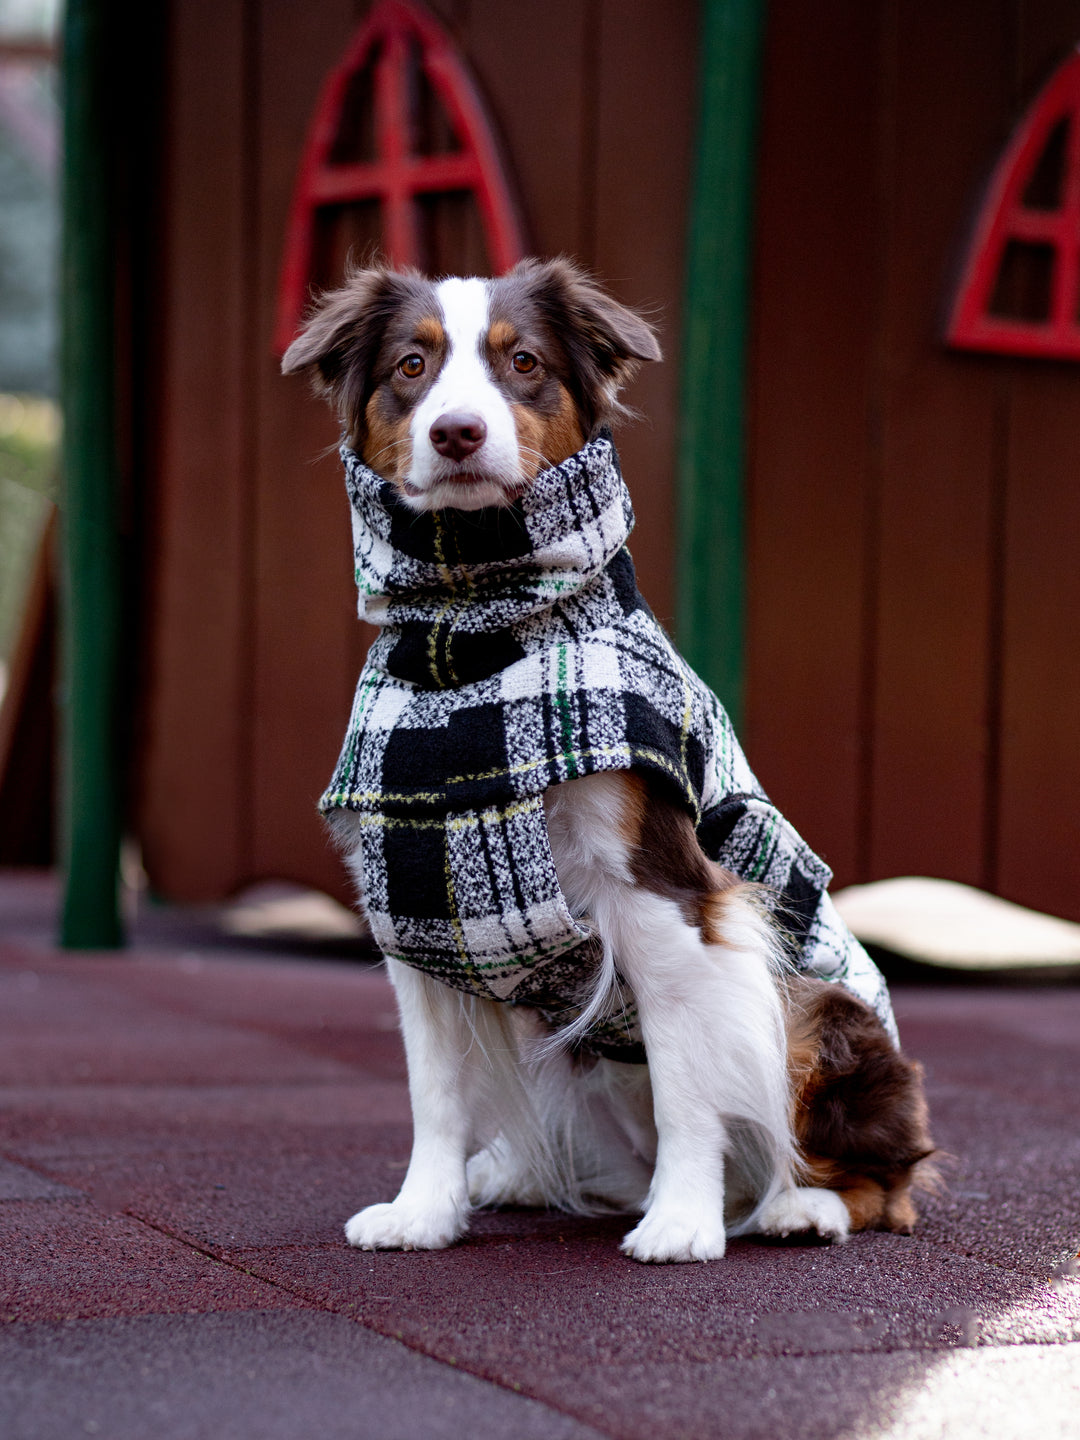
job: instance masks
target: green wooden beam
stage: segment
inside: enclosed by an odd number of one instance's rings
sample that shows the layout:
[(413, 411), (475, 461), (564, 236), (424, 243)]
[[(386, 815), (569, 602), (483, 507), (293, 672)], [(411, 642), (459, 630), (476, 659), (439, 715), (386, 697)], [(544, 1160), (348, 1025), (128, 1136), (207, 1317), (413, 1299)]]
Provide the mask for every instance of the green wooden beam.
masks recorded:
[(745, 374), (751, 271), (752, 220), (764, 0), (703, 0), (700, 91), (696, 164), (691, 200), (684, 327), (677, 567), (677, 636), (687, 659), (715, 689), (738, 727), (743, 708), (745, 577), (743, 525)]
[(69, 948), (115, 947), (123, 942), (118, 903), (121, 783), (119, 710), (123, 589), (115, 405), (113, 201), (108, 164), (113, 148), (107, 19), (114, 9), (109, 0), (67, 0), (63, 31), (64, 153), (62, 187), (61, 382), (64, 417), (62, 531), (62, 819), (65, 884), (60, 943)]

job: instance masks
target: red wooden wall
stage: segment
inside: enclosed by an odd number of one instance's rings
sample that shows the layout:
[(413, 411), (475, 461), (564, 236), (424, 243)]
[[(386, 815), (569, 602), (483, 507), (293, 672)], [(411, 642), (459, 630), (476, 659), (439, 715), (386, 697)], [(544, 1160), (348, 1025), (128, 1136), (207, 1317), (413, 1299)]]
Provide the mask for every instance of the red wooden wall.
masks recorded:
[[(748, 751), (765, 785), (845, 881), (912, 872), (957, 878), (1080, 920), (1080, 644), (1080, 565), (1080, 368), (947, 351), (940, 338), (951, 281), (983, 178), (1042, 80), (1080, 38), (1080, 11), (1061, 0), (787, 0), (770, 8), (764, 75), (750, 381)], [(313, 809), (335, 757), (365, 642), (354, 616), (347, 517), (330, 415), (276, 369), (270, 337), (285, 218), (305, 130), (321, 82), (365, 9), (346, 0), (171, 0), (162, 171), (162, 244), (151, 326), (161, 419), (149, 460), (148, 582), (135, 820), (154, 887), (174, 899), (218, 898), (259, 877), (284, 876), (342, 893), (341, 871)], [(649, 418), (620, 437), (640, 522), (634, 547), (646, 592), (662, 616), (670, 616), (680, 310), (696, 71), (697, 0), (556, 0), (531, 8), (495, 0), (436, 0), (432, 7), (457, 38), (505, 142), (535, 250), (575, 254), (661, 321), (668, 361), (645, 372), (631, 398)], [(453, 222), (441, 232), (439, 264), (473, 263), (476, 233)]]
[(1080, 39), (1080, 10), (1064, 0), (955, 0), (929, 5), (916, 0), (787, 0), (771, 9), (764, 93), (751, 410), (749, 748), (763, 782), (828, 858), (842, 881), (908, 873), (933, 874), (987, 887), (1023, 903), (1080, 919), (1080, 483), (1080, 369), (1071, 364), (969, 355), (945, 350), (940, 338), (950, 283), (982, 180), (1039, 85)]
[[(167, 124), (161, 160), (163, 252), (153, 324), (160, 361), (160, 431), (149, 461), (154, 514), (148, 531), (147, 646), (139, 699), (141, 736), (135, 819), (152, 885), (171, 899), (215, 899), (256, 878), (282, 876), (341, 892), (343, 875), (313, 808), (335, 760), (364, 648), (352, 588), (347, 509), (331, 417), (297, 379), (281, 379), (270, 347), (285, 217), (306, 129), (323, 77), (340, 55), (365, 7), (342, 0), (172, 0), (167, 43)], [(619, 439), (638, 514), (636, 554), (644, 586), (660, 614), (669, 615), (678, 342), (698, 7), (690, 0), (663, 8), (642, 0), (556, 0), (534, 7), (489, 0), (442, 0), (431, 7), (451, 29), (480, 83), (514, 169), (531, 243), (539, 253), (571, 252), (604, 276), (623, 300), (655, 312), (671, 361), (642, 376), (631, 399), (649, 418)], [(452, 227), (440, 265), (472, 264), (468, 231)]]

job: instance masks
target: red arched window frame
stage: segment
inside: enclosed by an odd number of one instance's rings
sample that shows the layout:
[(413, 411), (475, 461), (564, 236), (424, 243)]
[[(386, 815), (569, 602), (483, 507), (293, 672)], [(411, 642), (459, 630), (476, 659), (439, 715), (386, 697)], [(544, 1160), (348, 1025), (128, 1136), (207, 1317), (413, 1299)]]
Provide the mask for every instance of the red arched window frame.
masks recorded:
[[(427, 11), (410, 0), (379, 0), (354, 36), (344, 56), (324, 84), (310, 124), (292, 200), (279, 285), (275, 347), (282, 354), (294, 336), (309, 296), (320, 212), (374, 199), (381, 204), (382, 250), (394, 265), (421, 265), (415, 200), (422, 195), (470, 191), (475, 197), (493, 270), (499, 272), (512, 266), (524, 253), (522, 229), (480, 95), (449, 36)], [(414, 149), (409, 70), (412, 48), (416, 47), (421, 68), (449, 123), (458, 147), (448, 152), (421, 154)], [(347, 121), (350, 86), (373, 58), (374, 158), (356, 163), (334, 163), (333, 156)]]
[(1052, 76), (1016, 128), (994, 172), (979, 213), (947, 329), (947, 342), (954, 347), (1031, 357), (1080, 360), (1080, 53), (1076, 51)]

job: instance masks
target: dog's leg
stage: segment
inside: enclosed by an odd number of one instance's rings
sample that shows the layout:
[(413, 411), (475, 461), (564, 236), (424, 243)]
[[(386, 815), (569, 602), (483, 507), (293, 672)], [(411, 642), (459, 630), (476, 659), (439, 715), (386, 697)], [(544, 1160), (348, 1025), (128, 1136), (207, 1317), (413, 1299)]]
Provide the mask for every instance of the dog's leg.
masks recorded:
[(749, 1121), (771, 1135), (775, 1152), (763, 1181), (769, 1185), (786, 1152), (786, 1089), (775, 1006), (765, 952), (733, 943), (709, 945), (684, 918), (677, 903), (632, 886), (619, 904), (598, 907), (612, 936), (618, 965), (636, 995), (651, 1078), (658, 1140), (657, 1157), (645, 1216), (623, 1242), (624, 1253), (643, 1261), (707, 1260), (723, 1256), (726, 1240), (724, 1217), (724, 1156), (731, 1143), (730, 1121)]
[[(722, 1097), (711, 1094), (692, 1058), (707, 1038), (701, 1035), (692, 995), (695, 977), (707, 982), (708, 959), (671, 902), (630, 890), (625, 907), (610, 910), (605, 923), (616, 947), (617, 963), (632, 987), (637, 1000), (649, 1066), (658, 1139), (656, 1161), (643, 1219), (622, 1241), (623, 1252), (641, 1261), (687, 1261), (720, 1258), (725, 1252), (724, 1199), (724, 1152), (728, 1137), (721, 1111)], [(668, 979), (676, 981), (675, 993), (665, 984)]]
[(708, 944), (702, 926), (691, 923), (679, 901), (650, 886), (635, 858), (642, 827), (634, 792), (622, 775), (600, 775), (562, 785), (548, 792), (548, 829), (561, 884), (571, 904), (590, 914), (613, 953), (617, 970), (629, 983), (636, 997), (648, 1059), (658, 1139), (656, 1163), (644, 1218), (623, 1242), (624, 1252), (644, 1262), (718, 1259), (724, 1252), (724, 1155), (729, 1143), (728, 1121), (748, 1122), (762, 1138), (765, 1157), (764, 1187), (774, 1189), (784, 1182), (792, 1155), (782, 1016), (772, 975), (767, 927), (748, 904), (733, 893), (724, 933)]
[(465, 1164), (473, 1134), (477, 1096), (482, 1085), (484, 1058), (468, 1014), (475, 1001), (410, 967), (388, 959), (388, 969), (396, 991), (407, 1058), (414, 1133), (410, 1164), (399, 1194), (393, 1202), (372, 1205), (353, 1216), (345, 1226), (347, 1241), (358, 1248), (437, 1249), (453, 1243), (466, 1229), (469, 1211)]

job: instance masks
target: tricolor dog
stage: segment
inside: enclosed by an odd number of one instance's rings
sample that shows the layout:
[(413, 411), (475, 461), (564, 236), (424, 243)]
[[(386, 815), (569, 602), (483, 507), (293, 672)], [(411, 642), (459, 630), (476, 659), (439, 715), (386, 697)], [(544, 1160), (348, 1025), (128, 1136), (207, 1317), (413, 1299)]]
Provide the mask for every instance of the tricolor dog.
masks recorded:
[(361, 675), (340, 761), (321, 804), (343, 846), (398, 997), (415, 1127), (412, 1156), (400, 1194), (351, 1217), (345, 1235), (357, 1248), (439, 1248), (461, 1237), (474, 1207), (503, 1203), (623, 1211), (638, 1217), (621, 1248), (640, 1261), (715, 1260), (730, 1234), (811, 1232), (840, 1241), (854, 1228), (911, 1229), (913, 1184), (932, 1150), (918, 1068), (900, 1055), (882, 977), (842, 924), (826, 892), (831, 875), (757, 785), (717, 699), (680, 658), (638, 592), (626, 541), (634, 519), (609, 429), (622, 414), (618, 393), (640, 363), (661, 358), (653, 328), (566, 260), (525, 261), (494, 281), (365, 268), (320, 300), (284, 359), (285, 372), (307, 371), (340, 413), (361, 615), (381, 629)]

